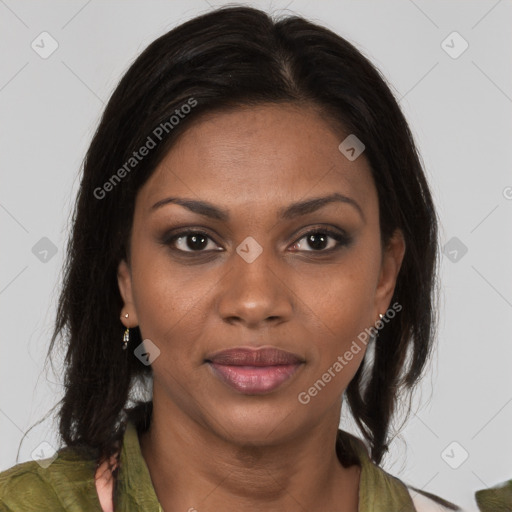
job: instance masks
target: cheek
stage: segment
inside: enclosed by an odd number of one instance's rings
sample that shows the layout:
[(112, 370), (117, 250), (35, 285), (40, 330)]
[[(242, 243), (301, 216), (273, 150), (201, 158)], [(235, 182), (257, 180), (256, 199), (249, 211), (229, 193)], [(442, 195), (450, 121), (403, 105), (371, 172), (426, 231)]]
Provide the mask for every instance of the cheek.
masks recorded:
[(359, 251), (346, 258), (343, 263), (317, 273), (314, 277), (306, 274), (296, 282), (297, 296), (301, 298), (305, 306), (303, 310), (305, 331), (313, 343), (310, 344), (310, 356), (311, 364), (307, 381), (312, 384), (322, 378), (330, 382), (327, 393), (322, 393), (326, 401), (345, 389), (357, 371), (365, 354), (369, 335), (365, 330), (374, 324), (373, 312), (375, 287), (377, 283), (376, 256), (370, 253), (364, 254)]
[(312, 316), (316, 317), (325, 330), (341, 342), (355, 336), (363, 329), (374, 323), (373, 310), (375, 291), (377, 284), (377, 274), (373, 255), (366, 255), (354, 251), (338, 265), (322, 269), (314, 275), (303, 275), (296, 283), (298, 289), (297, 294), (309, 307)]
[(141, 251), (133, 256), (133, 293), (142, 337), (151, 339), (159, 348), (165, 347), (166, 352), (172, 354), (173, 360), (182, 359), (193, 347), (192, 340), (197, 339), (201, 325), (200, 319), (204, 317), (202, 309), (204, 301), (208, 299), (208, 292), (209, 288), (206, 280), (195, 279), (193, 275), (194, 271), (188, 271), (175, 265), (171, 265), (170, 258), (166, 255), (164, 250), (158, 248)]

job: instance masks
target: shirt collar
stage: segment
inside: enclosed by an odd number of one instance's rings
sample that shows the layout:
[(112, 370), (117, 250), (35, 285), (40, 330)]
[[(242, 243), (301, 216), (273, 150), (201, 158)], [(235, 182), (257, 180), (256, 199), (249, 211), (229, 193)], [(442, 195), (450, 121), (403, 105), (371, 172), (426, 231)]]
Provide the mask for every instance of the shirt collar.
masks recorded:
[(128, 421), (124, 435), (120, 459), (118, 479), (117, 483), (118, 487), (116, 494), (119, 498), (119, 502), (114, 509), (124, 512), (136, 510), (143, 510), (146, 512), (163, 512), (155, 492), (147, 465), (142, 455), (137, 431), (136, 427), (132, 421)]

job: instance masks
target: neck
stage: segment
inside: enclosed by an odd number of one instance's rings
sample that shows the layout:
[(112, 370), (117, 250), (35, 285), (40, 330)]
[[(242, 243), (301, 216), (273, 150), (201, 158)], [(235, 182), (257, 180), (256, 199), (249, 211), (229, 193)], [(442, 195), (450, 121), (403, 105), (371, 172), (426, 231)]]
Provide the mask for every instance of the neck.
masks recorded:
[(285, 441), (263, 446), (236, 445), (227, 438), (192, 420), (168, 402), (161, 408), (155, 401), (150, 428), (140, 438), (141, 451), (149, 470), (156, 494), (164, 510), (196, 510), (200, 512), (238, 509), (288, 512), (300, 510), (317, 511), (332, 510), (357, 511), (360, 467), (355, 465), (348, 468), (343, 467), (336, 455), (335, 446), (339, 415), (333, 414), (333, 420), (314, 426), (305, 432), (291, 434)]

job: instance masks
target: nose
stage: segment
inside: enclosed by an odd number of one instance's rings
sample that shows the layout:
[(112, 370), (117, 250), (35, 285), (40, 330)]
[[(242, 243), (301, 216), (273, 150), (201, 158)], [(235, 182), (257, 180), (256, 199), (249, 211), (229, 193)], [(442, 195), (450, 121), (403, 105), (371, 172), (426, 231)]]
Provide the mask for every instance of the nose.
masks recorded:
[(294, 295), (290, 287), (290, 283), (286, 282), (284, 274), (265, 250), (251, 264), (235, 253), (229, 270), (219, 285), (218, 311), (221, 317), (227, 322), (233, 324), (239, 323), (249, 328), (267, 327), (269, 323), (277, 325), (287, 321), (291, 318), (294, 308)]

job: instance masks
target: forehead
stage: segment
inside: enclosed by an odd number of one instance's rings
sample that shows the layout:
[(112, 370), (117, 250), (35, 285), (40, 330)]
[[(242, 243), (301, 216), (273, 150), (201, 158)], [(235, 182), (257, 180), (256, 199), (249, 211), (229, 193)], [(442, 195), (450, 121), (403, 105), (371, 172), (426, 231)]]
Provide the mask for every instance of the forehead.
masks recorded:
[(287, 105), (266, 104), (260, 106), (207, 114), (191, 124), (164, 158), (139, 193), (137, 201), (148, 208), (167, 194), (208, 199), (228, 207), (232, 206), (273, 202), (280, 203), (322, 193), (337, 191), (353, 197), (362, 203), (377, 199), (369, 166), (363, 155), (351, 162), (337, 147), (349, 134), (336, 130), (312, 108)]

